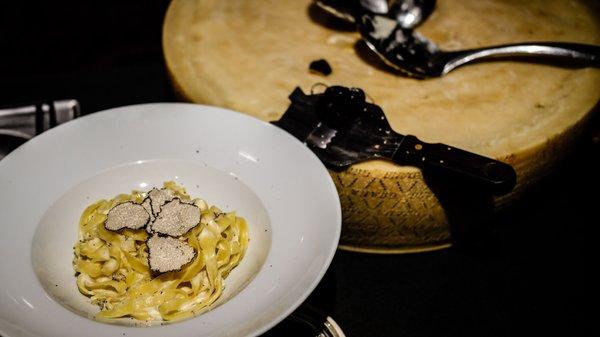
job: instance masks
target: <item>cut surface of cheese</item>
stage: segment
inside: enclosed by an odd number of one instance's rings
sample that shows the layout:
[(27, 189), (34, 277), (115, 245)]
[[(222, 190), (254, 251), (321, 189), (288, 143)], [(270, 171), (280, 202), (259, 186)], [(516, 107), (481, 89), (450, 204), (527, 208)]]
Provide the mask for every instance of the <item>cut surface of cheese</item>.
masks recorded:
[[(163, 31), (163, 44), (166, 63), (176, 90), (186, 100), (225, 107), (255, 116), (266, 121), (277, 120), (289, 105), (288, 96), (297, 85), (307, 93), (315, 83), (360, 87), (384, 110), (393, 130), (403, 134), (413, 134), (425, 141), (444, 143), (508, 162), (518, 171), (518, 185), (512, 194), (494, 201), (497, 206), (512, 202), (531, 185), (540, 180), (578, 138), (585, 123), (600, 97), (600, 69), (557, 66), (551, 64), (501, 60), (464, 66), (441, 78), (419, 80), (400, 76), (390, 71), (367, 52), (358, 35), (352, 28), (323, 13), (308, 0), (283, 1), (275, 0), (173, 0), (166, 15)], [(374, 160), (354, 165), (343, 172), (331, 172), (341, 198), (344, 216), (342, 246), (354, 250), (393, 252), (419, 251), (445, 247), (451, 242), (449, 207), (425, 182), (419, 169)], [(418, 30), (446, 51), (525, 41), (564, 41), (600, 44), (600, 5), (591, 1), (533, 0), (439, 0), (434, 12)], [(325, 76), (309, 71), (310, 62), (324, 58), (332, 67), (331, 75)]]

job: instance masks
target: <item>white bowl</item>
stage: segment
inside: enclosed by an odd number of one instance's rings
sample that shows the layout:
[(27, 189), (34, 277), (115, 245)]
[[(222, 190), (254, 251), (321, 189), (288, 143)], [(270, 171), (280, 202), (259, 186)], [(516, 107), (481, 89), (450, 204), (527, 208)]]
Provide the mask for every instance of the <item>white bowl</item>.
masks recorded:
[[(18, 336), (236, 336), (257, 335), (267, 330), (292, 312), (313, 290), (329, 266), (338, 243), (341, 225), (341, 211), (337, 193), (328, 173), (316, 156), (297, 140), (278, 128), (248, 116), (219, 108), (198, 105), (162, 103), (131, 106), (107, 110), (64, 124), (31, 140), (0, 161), (0, 305), (0, 334), (5, 337)], [(185, 187), (191, 196), (200, 197), (226, 210), (235, 210), (249, 221), (250, 242), (246, 257), (225, 281), (226, 291), (210, 311), (191, 319), (171, 324), (143, 327), (131, 326), (131, 320), (119, 320), (117, 325), (99, 322), (89, 318), (99, 310), (76, 287), (72, 261), (79, 217), (85, 206), (97, 200), (135, 189), (146, 190), (168, 180), (174, 180)]]

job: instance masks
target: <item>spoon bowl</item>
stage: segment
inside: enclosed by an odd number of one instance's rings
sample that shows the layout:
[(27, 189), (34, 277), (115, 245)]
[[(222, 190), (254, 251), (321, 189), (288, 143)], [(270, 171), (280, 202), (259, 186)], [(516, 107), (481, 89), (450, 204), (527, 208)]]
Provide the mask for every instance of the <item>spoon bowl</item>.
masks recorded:
[(357, 23), (359, 18), (364, 12), (368, 12), (381, 15), (385, 15), (396, 20), (401, 27), (405, 29), (411, 29), (422, 23), (432, 12), (435, 7), (436, 0), (354, 0), (350, 1), (338, 0), (313, 0), (318, 7), (335, 16), (350, 23)]

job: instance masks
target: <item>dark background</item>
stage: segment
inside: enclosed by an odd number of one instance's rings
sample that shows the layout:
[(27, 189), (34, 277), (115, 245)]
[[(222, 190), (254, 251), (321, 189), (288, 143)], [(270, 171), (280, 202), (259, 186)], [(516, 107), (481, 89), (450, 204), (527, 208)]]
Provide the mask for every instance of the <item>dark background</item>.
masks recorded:
[[(491, 221), (484, 221), (472, 231), (467, 242), (457, 247), (437, 252), (407, 255), (368, 255), (338, 251), (331, 268), (309, 301), (324, 312), (333, 316), (348, 336), (513, 336), (550, 334), (581, 335), (591, 327), (588, 307), (593, 306), (589, 284), (589, 257), (592, 246), (587, 246), (593, 227), (598, 226), (599, 148), (598, 113), (586, 137), (569, 153), (563, 165), (516, 206)], [(75, 98), (79, 100), (84, 114), (120, 105), (174, 100), (163, 63), (161, 44), (161, 25), (168, 1), (147, 0), (123, 1), (91, 1), (1, 2), (0, 7), (0, 105), (43, 99)], [(293, 335), (285, 324), (277, 328), (271, 335)]]

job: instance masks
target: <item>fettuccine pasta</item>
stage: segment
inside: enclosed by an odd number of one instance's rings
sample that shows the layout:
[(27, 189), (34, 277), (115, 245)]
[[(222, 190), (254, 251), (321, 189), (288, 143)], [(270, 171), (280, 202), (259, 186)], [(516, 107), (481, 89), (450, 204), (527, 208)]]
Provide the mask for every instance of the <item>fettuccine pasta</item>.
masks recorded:
[(108, 213), (115, 205), (129, 201), (140, 204), (146, 196), (145, 192), (134, 191), (130, 194), (121, 194), (110, 200), (100, 200), (87, 207), (81, 216), (79, 224), (79, 238), (74, 247), (75, 257), (73, 263), (76, 273), (76, 282), (80, 292), (89, 297), (93, 303), (99, 305), (102, 310), (97, 314), (97, 318), (108, 318), (131, 317), (144, 321), (164, 320), (169, 321), (178, 320), (196, 315), (208, 310), (210, 305), (221, 295), (224, 287), (224, 280), (233, 268), (239, 264), (246, 250), (249, 239), (246, 221), (233, 212), (224, 213), (214, 206), (208, 207), (204, 201), (197, 199), (192, 200), (183, 188), (172, 182), (165, 182), (164, 187), (173, 191), (177, 197), (184, 201), (193, 202), (201, 212), (200, 224), (190, 230), (182, 237), (196, 252), (195, 257), (180, 270), (157, 275), (149, 269), (147, 240), (150, 235), (143, 229), (135, 230), (127, 229), (117, 232), (107, 230), (104, 225)]

